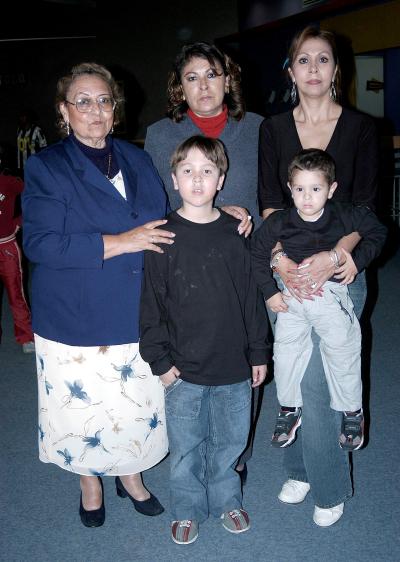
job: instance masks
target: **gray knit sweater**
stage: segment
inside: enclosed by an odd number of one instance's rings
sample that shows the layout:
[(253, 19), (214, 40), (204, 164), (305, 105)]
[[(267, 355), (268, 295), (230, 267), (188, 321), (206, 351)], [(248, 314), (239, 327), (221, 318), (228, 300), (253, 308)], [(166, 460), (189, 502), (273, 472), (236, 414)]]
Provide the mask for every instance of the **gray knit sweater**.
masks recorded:
[[(260, 115), (248, 112), (242, 120), (238, 121), (229, 119), (220, 137), (225, 146), (229, 161), (229, 167), (223, 187), (216, 199), (216, 206), (234, 205), (245, 207), (253, 217), (256, 227), (261, 223), (257, 198), (258, 162), (258, 145), (259, 127), (263, 119)], [(176, 123), (168, 118), (163, 119), (148, 127), (145, 142), (145, 150), (151, 155), (153, 162), (159, 173), (167, 191), (172, 209), (178, 208), (181, 204), (179, 194), (173, 188), (170, 169), (170, 159), (173, 152), (178, 145), (192, 135), (203, 134), (189, 117), (184, 117), (183, 121)]]

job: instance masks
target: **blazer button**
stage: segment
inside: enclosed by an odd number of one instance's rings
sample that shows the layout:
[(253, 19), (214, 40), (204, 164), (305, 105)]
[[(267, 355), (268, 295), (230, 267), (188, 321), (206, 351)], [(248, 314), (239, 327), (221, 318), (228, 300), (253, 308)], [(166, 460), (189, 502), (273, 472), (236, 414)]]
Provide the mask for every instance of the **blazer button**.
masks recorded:
[(135, 219), (138, 217), (138, 213), (134, 212), (131, 212), (131, 217)]

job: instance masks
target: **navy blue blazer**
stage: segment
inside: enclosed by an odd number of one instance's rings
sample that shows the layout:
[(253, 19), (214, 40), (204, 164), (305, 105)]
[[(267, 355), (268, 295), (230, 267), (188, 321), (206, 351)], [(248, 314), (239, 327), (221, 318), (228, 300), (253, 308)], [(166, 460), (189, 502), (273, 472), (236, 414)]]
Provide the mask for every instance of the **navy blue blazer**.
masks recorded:
[(160, 178), (147, 153), (125, 141), (114, 139), (113, 147), (124, 179), (127, 201), (69, 137), (28, 158), (25, 170), (25, 187), (22, 198), (23, 220), (23, 246), (26, 255), (33, 265), (32, 278), (32, 320), (34, 332), (45, 338), (71, 345), (92, 346), (130, 343), (139, 341), (139, 305), (143, 264), (143, 252), (125, 254), (104, 260), (103, 234), (117, 234), (140, 226), (149, 221), (164, 218), (168, 210), (167, 196)]

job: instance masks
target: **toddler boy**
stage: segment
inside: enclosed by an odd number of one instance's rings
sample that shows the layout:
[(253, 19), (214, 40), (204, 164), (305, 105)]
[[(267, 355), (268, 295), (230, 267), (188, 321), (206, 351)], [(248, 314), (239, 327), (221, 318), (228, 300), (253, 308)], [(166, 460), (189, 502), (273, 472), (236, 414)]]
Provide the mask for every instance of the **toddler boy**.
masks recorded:
[[(279, 240), (284, 248), (273, 255), (270, 265), (272, 269), (284, 254), (298, 264), (311, 255), (326, 250), (337, 270), (345, 255), (337, 244), (342, 237), (356, 231), (361, 237), (361, 241), (354, 250), (352, 257), (348, 254), (346, 265), (349, 280), (366, 267), (380, 253), (386, 237), (386, 229), (369, 209), (348, 204), (330, 201), (336, 188), (334, 160), (325, 152), (318, 149), (308, 149), (300, 152), (289, 166), (289, 185), (295, 207), (273, 213), (256, 231), (252, 245), (253, 272), (257, 282), (262, 291), (268, 307), (277, 314), (274, 345), (274, 372), (280, 409), (271, 444), (278, 447), (287, 447), (294, 441), (297, 429), (301, 424), (302, 399), (300, 385), (312, 352), (311, 332), (313, 328), (320, 338), (320, 349), (331, 400), (331, 408), (343, 412), (342, 427), (339, 439), (340, 446), (347, 450), (357, 450), (362, 446), (364, 438), (364, 420), (362, 407), (361, 356), (361, 332), (346, 285), (333, 277), (323, 285), (321, 294), (313, 299), (300, 302), (290, 296), (283, 286), (282, 292), (278, 289), (268, 266), (272, 250)], [(310, 277), (309, 281), (311, 288), (317, 284)]]

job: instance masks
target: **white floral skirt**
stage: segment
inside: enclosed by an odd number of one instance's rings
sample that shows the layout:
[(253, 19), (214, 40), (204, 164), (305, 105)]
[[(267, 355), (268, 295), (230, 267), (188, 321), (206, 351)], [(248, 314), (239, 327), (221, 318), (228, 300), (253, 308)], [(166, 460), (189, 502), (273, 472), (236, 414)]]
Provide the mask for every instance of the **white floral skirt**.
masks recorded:
[(39, 418), (39, 456), (41, 461), (54, 463), (66, 470), (85, 475), (124, 475), (137, 473), (152, 467), (164, 458), (168, 451), (164, 403), (164, 388), (158, 377), (152, 375), (149, 365), (140, 356), (138, 343), (98, 347), (84, 347), (64, 345), (35, 335), (38, 384)]

